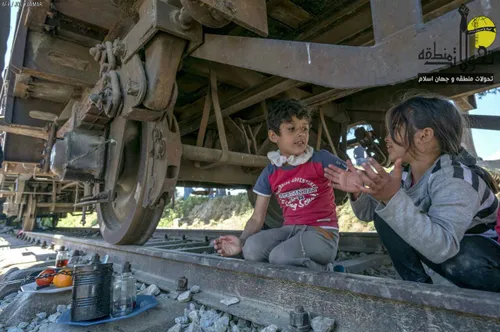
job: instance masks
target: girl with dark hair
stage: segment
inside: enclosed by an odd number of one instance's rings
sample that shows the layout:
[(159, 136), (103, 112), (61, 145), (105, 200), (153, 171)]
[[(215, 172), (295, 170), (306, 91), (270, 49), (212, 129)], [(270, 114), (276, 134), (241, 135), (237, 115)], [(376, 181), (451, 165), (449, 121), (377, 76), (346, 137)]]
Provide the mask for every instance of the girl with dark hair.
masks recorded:
[(388, 133), (386, 140), (389, 157), (395, 166), (393, 172), (387, 173), (373, 158), (363, 165), (364, 170), (357, 170), (349, 160), (347, 171), (330, 164), (325, 170), (325, 175), (331, 182), (332, 187), (350, 193), (350, 202), (356, 216), (363, 221), (373, 221), (380, 238), (387, 250), (397, 271), (404, 280), (427, 283), (432, 283), (421, 262), (460, 287), (496, 292), (500, 292), (500, 246), (495, 229), (499, 203), (495, 194), (498, 190), (489, 174), (475, 164), (475, 159), (461, 147), (464, 120), (461, 114), (450, 101), (443, 98), (418, 96), (410, 98), (389, 111), (386, 118)]

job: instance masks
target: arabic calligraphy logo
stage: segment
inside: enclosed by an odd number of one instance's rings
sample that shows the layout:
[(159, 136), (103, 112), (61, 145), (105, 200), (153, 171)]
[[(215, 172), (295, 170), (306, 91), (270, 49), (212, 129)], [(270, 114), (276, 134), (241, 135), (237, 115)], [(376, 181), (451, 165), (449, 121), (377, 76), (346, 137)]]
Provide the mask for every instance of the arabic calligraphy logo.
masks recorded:
[(472, 19), (467, 26), (467, 34), (473, 34), (475, 38), (475, 48), (479, 49), (482, 47), (486, 48), (492, 45), (496, 37), (496, 29), (495, 25), (492, 20), (485, 16), (479, 16)]

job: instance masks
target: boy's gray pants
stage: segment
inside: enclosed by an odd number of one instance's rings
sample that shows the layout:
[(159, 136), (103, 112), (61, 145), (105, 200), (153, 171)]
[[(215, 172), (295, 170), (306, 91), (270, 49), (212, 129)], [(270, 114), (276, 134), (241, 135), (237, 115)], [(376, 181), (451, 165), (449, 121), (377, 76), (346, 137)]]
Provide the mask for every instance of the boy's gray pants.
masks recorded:
[(261, 231), (249, 237), (246, 241), (242, 249), (244, 258), (247, 260), (261, 262), (267, 262), (278, 265), (290, 265), (306, 267), (315, 270), (324, 271), (327, 264), (334, 261), (337, 255), (339, 236), (338, 230), (334, 229), (326, 229), (314, 226), (298, 225), (291, 225), (278, 228)]

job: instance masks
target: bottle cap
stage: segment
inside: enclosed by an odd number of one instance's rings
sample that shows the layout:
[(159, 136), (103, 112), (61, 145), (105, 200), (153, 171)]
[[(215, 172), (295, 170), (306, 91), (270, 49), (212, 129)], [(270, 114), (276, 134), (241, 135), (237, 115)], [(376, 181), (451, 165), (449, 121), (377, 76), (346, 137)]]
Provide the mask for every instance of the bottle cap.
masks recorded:
[(66, 250), (65, 246), (61, 246), (59, 251), (66, 251)]

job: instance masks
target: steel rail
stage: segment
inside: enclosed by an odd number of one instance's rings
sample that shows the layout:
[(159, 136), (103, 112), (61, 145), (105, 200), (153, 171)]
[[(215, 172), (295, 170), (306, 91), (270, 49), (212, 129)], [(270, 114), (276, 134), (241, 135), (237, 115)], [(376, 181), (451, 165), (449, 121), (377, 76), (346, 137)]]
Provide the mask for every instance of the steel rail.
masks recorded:
[[(340, 232), (339, 250), (353, 252), (383, 252), (382, 244), (378, 235), (376, 232)], [(201, 239), (207, 237), (210, 239), (225, 235), (231, 235), (240, 236), (242, 231), (212, 230), (199, 230), (167, 229), (157, 229), (155, 233), (162, 234), (166, 234), (170, 237), (180, 237), (184, 236), (189, 239)]]
[[(174, 290), (177, 279), (184, 276), (189, 280), (189, 285), (200, 285), (202, 292), (193, 296), (195, 301), (263, 325), (275, 324), (280, 328), (287, 327), (289, 311), (300, 305), (312, 314), (335, 318), (337, 331), (406, 331), (410, 329), (417, 331), (439, 330), (468, 331), (472, 330), (497, 331), (500, 327), (500, 314), (497, 307), (500, 302), (500, 294), (443, 286), (423, 284), (355, 275), (347, 273), (315, 272), (303, 268), (287, 266), (275, 266), (270, 264), (167, 250), (161, 250), (138, 246), (114, 246), (101, 240), (83, 239), (44, 233), (26, 232), (26, 236), (42, 241), (102, 255), (109, 255), (113, 262), (120, 265), (127, 261), (131, 262), (135, 274), (140, 281), (154, 283), (163, 289)], [(228, 307), (220, 303), (221, 298), (237, 295), (241, 302)]]
[[(205, 241), (214, 239), (220, 236), (229, 235), (240, 236), (242, 231), (238, 230), (214, 230), (192, 229), (179, 229), (157, 228), (153, 236), (145, 245), (148, 246), (153, 242), (158, 240), (165, 241), (168, 239), (182, 238), (188, 240), (201, 240)], [(352, 252), (377, 253), (385, 252), (377, 232), (340, 232), (340, 238), (339, 247), (341, 251)], [(48, 232), (56, 232), (65, 234), (86, 233), (100, 233), (99, 228), (77, 227), (58, 227)]]

